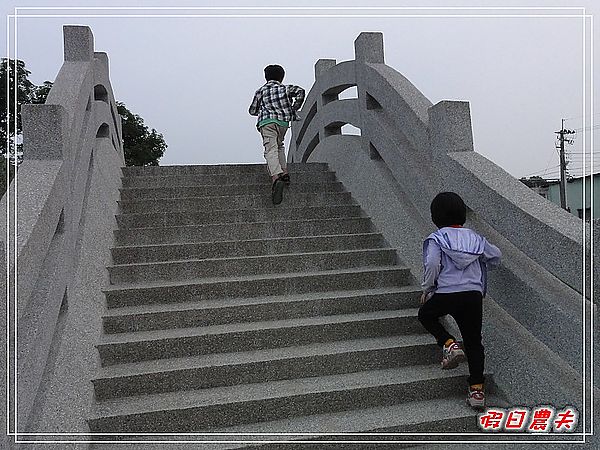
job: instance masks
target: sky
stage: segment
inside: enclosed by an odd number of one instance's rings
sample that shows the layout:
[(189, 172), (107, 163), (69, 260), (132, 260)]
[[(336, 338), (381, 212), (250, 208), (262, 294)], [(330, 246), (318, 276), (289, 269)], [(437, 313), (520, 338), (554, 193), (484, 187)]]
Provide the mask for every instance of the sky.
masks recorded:
[[(445, 10), (419, 11), (448, 17), (389, 17), (389, 11), (361, 11), (385, 15), (377, 18), (297, 17), (306, 11), (286, 11), (291, 17), (264, 18), (254, 17), (189, 17), (200, 11), (39, 10), (34, 13), (64, 15), (60, 17), (18, 17), (17, 55), (31, 72), (30, 79), (37, 84), (54, 79), (62, 63), (62, 24), (90, 25), (94, 34), (96, 50), (109, 53), (111, 82), (117, 100), (145, 119), (145, 123), (163, 134), (168, 148), (160, 164), (263, 163), (261, 140), (255, 128), (255, 119), (246, 112), (256, 89), (264, 83), (263, 67), (276, 62), (286, 68), (286, 82), (303, 86), (308, 92), (314, 81), (314, 64), (318, 58), (332, 58), (340, 61), (354, 59), (353, 42), (361, 31), (383, 31), (386, 63), (406, 77), (434, 104), (442, 100), (470, 101), (475, 150), (516, 177), (540, 174), (553, 179), (559, 175), (555, 132), (566, 117), (565, 128), (579, 130), (572, 145), (568, 145), (570, 175), (582, 174), (583, 127), (589, 137), (597, 135), (598, 125), (592, 129), (589, 117), (584, 125), (583, 106), (592, 104), (587, 60), (588, 93), (584, 91), (584, 55), (583, 20), (578, 17), (499, 17), (502, 11), (488, 11), (490, 17), (455, 17), (461, 11), (448, 6), (586, 7), (587, 14), (600, 13), (599, 1), (571, 1), (494, 2), (492, 1), (418, 2), (419, 6), (444, 6)], [(210, 6), (216, 3), (204, 1), (45, 1), (23, 1), (3, 0), (0, 10), (6, 18), (16, 7), (91, 6)], [(416, 2), (397, 1), (277, 2), (221, 1), (218, 6), (340, 6), (338, 13), (349, 13), (348, 6), (413, 6)], [(63, 17), (69, 14), (125, 14), (134, 12), (143, 17)], [(186, 18), (147, 17), (151, 14), (177, 12)], [(523, 16), (549, 12), (521, 9)], [(6, 57), (6, 31), (0, 44)], [(600, 86), (599, 70), (594, 71), (595, 86)], [(249, 11), (229, 10), (227, 14), (249, 14)], [(600, 157), (600, 144), (592, 144)], [(596, 44), (594, 61), (600, 61)], [(580, 14), (576, 11), (560, 11), (564, 14)], [(262, 11), (275, 14), (282, 11)], [(589, 51), (589, 36), (585, 43)]]

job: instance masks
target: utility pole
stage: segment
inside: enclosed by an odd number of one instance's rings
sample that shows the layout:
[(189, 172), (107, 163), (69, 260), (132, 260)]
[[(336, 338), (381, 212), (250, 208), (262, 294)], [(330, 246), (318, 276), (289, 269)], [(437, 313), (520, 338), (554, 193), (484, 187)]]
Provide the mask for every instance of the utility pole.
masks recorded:
[(561, 150), (559, 154), (560, 160), (560, 205), (563, 209), (567, 210), (566, 188), (567, 170), (567, 166), (568, 162), (566, 161), (565, 152), (565, 141), (569, 144), (573, 144), (573, 139), (566, 139), (564, 135), (574, 134), (576, 131), (564, 129), (564, 123), (565, 119), (562, 119), (560, 131), (555, 132), (558, 136), (559, 143), (556, 147)]

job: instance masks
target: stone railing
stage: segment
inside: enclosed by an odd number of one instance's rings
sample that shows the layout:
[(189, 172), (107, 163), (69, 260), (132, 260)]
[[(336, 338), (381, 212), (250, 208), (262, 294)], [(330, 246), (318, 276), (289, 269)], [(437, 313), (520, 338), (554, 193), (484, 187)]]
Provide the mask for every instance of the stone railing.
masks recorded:
[[(84, 232), (94, 220), (90, 213), (92, 193), (97, 192), (99, 184), (111, 185), (109, 191), (118, 194), (119, 168), (124, 165), (121, 124), (109, 79), (108, 57), (105, 53), (95, 52), (92, 31), (85, 26), (64, 26), (64, 62), (44, 105), (24, 105), (22, 109), (24, 158), (17, 175), (0, 204), (0, 209), (11, 213), (3, 214), (1, 240), (8, 238), (10, 247), (8, 264), (11, 347), (11, 365), (16, 361), (16, 380), (12, 366), (10, 386), (17, 385), (16, 400), (16, 417), (11, 414), (10, 430), (14, 432), (16, 419), (18, 431), (26, 430), (45, 379), (53, 368), (65, 320), (73, 301), (71, 293), (74, 284), (83, 281), (76, 279), (79, 267), (86, 262), (82, 246)], [(15, 392), (10, 392), (10, 411), (15, 410)], [(108, 208), (95, 214), (109, 217), (115, 213)], [(116, 206), (116, 197), (107, 199), (107, 204)]]
[[(582, 365), (582, 303), (587, 303), (582, 293), (589, 298), (589, 277), (584, 290), (583, 263), (583, 225), (581, 221), (535, 193), (495, 164), (474, 151), (469, 103), (461, 101), (442, 101), (434, 105), (406, 78), (384, 63), (383, 35), (379, 33), (361, 33), (355, 42), (355, 60), (338, 63), (330, 59), (320, 59), (315, 66), (315, 81), (302, 108), (300, 121), (294, 123), (288, 160), (292, 162), (313, 161), (328, 162), (387, 239), (418, 277), (421, 272), (421, 247), (423, 238), (435, 228), (430, 219), (429, 204), (439, 191), (454, 191), (461, 195), (468, 207), (468, 225), (481, 232), (502, 248), (504, 255), (502, 268), (490, 274), (489, 295), (496, 303), (525, 329), (580, 373)], [(356, 87), (357, 98), (340, 99), (340, 93), (351, 87)], [(360, 135), (342, 134), (342, 126), (350, 124), (360, 129)], [(501, 373), (508, 373), (508, 368), (502, 367)]]
[[(390, 67), (384, 64), (383, 37), (381, 33), (362, 33), (355, 42), (356, 60), (336, 64), (336, 60), (322, 59), (315, 64), (315, 81), (303, 108), (303, 120), (294, 123), (290, 161), (308, 161), (318, 144), (330, 137), (341, 135), (341, 126), (351, 124), (361, 129), (361, 145), (370, 158), (384, 161), (423, 217), (428, 221), (429, 201), (441, 189), (459, 191), (469, 207), (531, 258), (569, 286), (578, 291), (582, 290), (582, 226), (580, 221), (534, 193), (513, 177), (479, 154), (474, 152), (469, 104), (461, 101), (442, 101), (434, 105), (407, 79)], [(357, 86), (358, 98), (338, 100), (339, 93), (352, 86)]]

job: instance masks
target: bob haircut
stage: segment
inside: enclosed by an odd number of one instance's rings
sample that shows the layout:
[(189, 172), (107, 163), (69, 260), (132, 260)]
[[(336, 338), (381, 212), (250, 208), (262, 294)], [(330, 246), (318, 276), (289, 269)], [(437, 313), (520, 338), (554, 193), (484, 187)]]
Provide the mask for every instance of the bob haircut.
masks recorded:
[(279, 65), (269, 65), (264, 68), (264, 72), (266, 81), (274, 80), (279, 82), (283, 81), (285, 73), (284, 68)]
[(439, 228), (455, 225), (463, 225), (466, 221), (466, 205), (460, 196), (453, 192), (440, 192), (433, 200), (430, 207), (431, 213), (431, 218), (434, 224)]

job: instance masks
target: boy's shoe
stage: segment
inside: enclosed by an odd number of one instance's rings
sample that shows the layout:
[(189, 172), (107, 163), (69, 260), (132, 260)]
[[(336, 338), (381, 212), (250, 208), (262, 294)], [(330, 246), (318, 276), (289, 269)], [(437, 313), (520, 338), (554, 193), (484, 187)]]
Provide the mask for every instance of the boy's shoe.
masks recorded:
[(441, 363), (442, 369), (453, 369), (457, 367), (461, 362), (465, 361), (465, 355), (461, 345), (456, 342), (453, 342), (446, 346), (443, 347), (443, 354)]
[(278, 205), (282, 202), (283, 196), (284, 183), (281, 179), (281, 177), (279, 177), (273, 182), (272, 189), (272, 200), (274, 205)]
[(280, 178), (285, 184), (287, 186), (289, 186), (291, 181), (289, 173), (288, 173), (281, 175)]
[(482, 389), (474, 388), (470, 386), (468, 390), (466, 401), (469, 406), (476, 409), (483, 409), (485, 406), (485, 395)]

